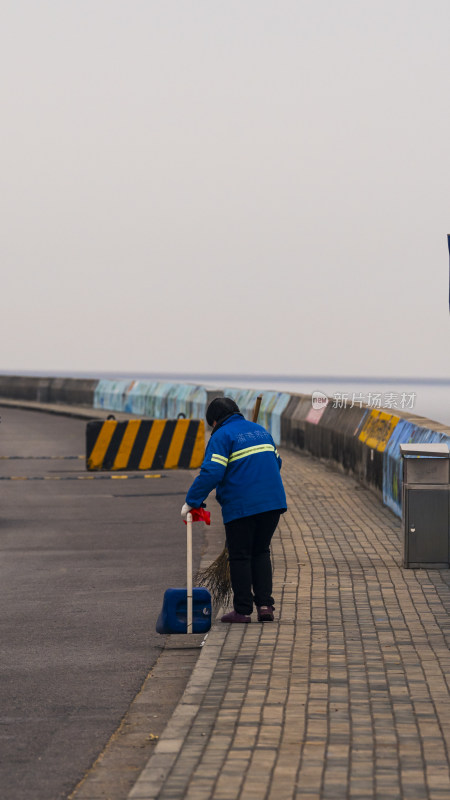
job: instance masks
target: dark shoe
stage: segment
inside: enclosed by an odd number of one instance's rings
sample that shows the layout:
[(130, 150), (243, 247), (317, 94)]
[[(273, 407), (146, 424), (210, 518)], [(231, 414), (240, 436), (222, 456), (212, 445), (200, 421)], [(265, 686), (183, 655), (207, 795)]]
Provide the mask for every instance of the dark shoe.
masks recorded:
[(234, 610), (229, 612), (221, 617), (221, 622), (228, 623), (251, 623), (251, 617), (246, 615), (241, 614)]
[(258, 622), (274, 621), (274, 606), (258, 606), (257, 610)]

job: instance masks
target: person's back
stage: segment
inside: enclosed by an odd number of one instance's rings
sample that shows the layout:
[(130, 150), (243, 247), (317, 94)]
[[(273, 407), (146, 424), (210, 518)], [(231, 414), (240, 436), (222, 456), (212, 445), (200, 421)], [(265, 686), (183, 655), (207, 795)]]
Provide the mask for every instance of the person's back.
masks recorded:
[(286, 499), (280, 473), (281, 462), (271, 435), (260, 425), (246, 420), (238, 413), (229, 417), (214, 429), (205, 454), (205, 462), (209, 457), (213, 463), (226, 464), (226, 470), (216, 489), (217, 499), (222, 507), (224, 524), (236, 518), (247, 516), (269, 510), (286, 508)]

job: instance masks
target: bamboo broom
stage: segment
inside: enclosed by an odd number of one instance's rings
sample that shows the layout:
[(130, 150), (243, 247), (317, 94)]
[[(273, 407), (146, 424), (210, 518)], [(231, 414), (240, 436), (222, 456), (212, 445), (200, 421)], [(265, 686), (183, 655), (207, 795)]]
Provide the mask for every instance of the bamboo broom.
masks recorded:
[[(204, 586), (210, 591), (213, 603), (218, 607), (226, 607), (231, 604), (232, 596), (232, 589), (231, 585), (228, 552), (226, 544), (219, 556), (206, 568), (198, 572), (196, 581), (200, 586)], [(252, 416), (252, 421), (257, 422), (262, 399), (262, 395), (259, 395), (256, 400)]]

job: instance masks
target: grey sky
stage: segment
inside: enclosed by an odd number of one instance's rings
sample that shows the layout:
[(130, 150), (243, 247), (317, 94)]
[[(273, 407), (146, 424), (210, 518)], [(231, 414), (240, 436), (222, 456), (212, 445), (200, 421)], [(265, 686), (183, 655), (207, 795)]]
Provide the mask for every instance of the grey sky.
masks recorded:
[(450, 163), (450, 3), (446, 0), (334, 0), (283, 2), (260, 0), (180, 2), (142, 0), (3, 0), (1, 20), (1, 222), (0, 369), (242, 372), (449, 375), (448, 255)]

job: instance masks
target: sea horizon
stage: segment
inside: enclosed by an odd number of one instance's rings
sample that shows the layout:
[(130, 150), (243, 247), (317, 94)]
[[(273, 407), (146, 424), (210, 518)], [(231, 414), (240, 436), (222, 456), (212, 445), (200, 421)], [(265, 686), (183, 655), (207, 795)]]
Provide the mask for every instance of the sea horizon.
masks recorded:
[(395, 384), (435, 385), (450, 386), (450, 377), (439, 376), (383, 375), (370, 376), (366, 375), (346, 374), (341, 375), (317, 374), (276, 373), (206, 372), (144, 371), (101, 370), (97, 371), (84, 370), (11, 370), (1, 369), (0, 375), (32, 377), (58, 377), (96, 379), (134, 379), (185, 381), (194, 383), (211, 380), (215, 383), (219, 381), (242, 380), (270, 382), (289, 383), (302, 383), (312, 381), (325, 381), (329, 383), (372, 383)]

